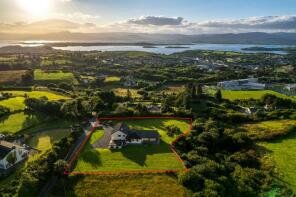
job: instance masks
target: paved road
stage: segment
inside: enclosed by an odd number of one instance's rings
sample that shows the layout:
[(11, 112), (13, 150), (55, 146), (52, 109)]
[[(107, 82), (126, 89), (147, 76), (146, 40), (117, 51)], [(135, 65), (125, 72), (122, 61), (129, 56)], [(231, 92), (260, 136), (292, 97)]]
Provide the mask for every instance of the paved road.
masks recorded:
[(104, 135), (97, 141), (92, 145), (95, 148), (108, 148), (109, 143), (111, 139), (111, 135), (112, 127), (105, 127), (104, 130)]

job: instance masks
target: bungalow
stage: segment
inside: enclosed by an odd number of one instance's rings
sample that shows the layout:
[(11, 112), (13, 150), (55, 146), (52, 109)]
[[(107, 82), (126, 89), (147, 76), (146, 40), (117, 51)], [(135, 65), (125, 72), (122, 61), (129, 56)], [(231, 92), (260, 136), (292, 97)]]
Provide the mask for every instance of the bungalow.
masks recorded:
[(159, 144), (160, 140), (160, 136), (158, 132), (154, 130), (131, 130), (126, 124), (122, 123), (119, 123), (112, 129), (111, 134), (111, 139), (109, 143), (108, 148), (112, 149), (116, 149), (116, 148), (120, 149), (125, 146), (131, 144), (137, 145), (144, 144)]
[(294, 84), (288, 84), (285, 86), (287, 90), (292, 91), (296, 91), (296, 83)]
[(28, 155), (29, 151), (24, 147), (6, 141), (0, 140), (0, 170), (6, 170), (20, 162), (26, 159)]

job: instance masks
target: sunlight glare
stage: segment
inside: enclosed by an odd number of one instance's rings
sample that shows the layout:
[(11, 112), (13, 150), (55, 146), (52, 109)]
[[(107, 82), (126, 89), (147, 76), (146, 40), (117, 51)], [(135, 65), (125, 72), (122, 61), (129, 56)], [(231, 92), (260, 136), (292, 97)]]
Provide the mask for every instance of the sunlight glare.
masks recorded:
[(46, 16), (49, 14), (51, 7), (51, 0), (17, 0), (19, 5), (27, 12), (33, 16), (37, 17)]

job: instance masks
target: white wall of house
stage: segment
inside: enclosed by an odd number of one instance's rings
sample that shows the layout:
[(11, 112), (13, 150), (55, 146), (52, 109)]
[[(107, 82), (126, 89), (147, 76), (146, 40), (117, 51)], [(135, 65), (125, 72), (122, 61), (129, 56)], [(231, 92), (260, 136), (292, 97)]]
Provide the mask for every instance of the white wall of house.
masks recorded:
[(126, 134), (120, 131), (118, 131), (114, 133), (111, 135), (111, 140), (125, 140), (126, 138)]
[(131, 141), (127, 141), (127, 144), (141, 144), (143, 142), (142, 139), (132, 139)]
[[(28, 151), (22, 148), (18, 148), (11, 150), (11, 152), (5, 156), (1, 161), (0, 159), (0, 168), (5, 169), (7, 169), (18, 163), (22, 161), (27, 158)], [(16, 160), (14, 164), (10, 164), (7, 160), (7, 158), (10, 154), (14, 154), (15, 152), (16, 156)]]

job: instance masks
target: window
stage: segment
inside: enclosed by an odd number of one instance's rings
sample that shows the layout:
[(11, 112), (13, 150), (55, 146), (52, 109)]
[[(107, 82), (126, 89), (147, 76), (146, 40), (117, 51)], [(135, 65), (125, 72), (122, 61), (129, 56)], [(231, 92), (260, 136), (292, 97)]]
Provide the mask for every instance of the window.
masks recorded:
[(121, 135), (118, 135), (118, 137), (121, 137)]

